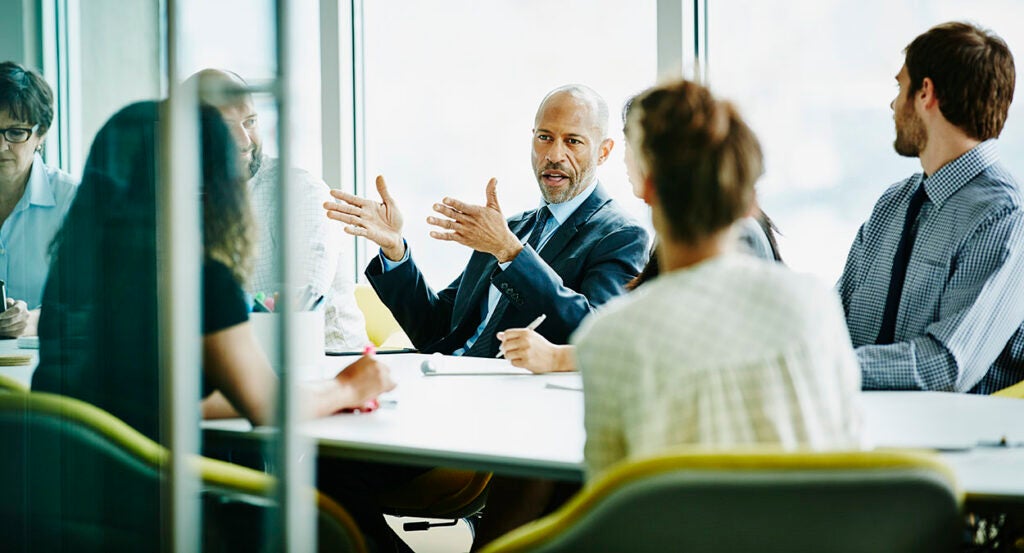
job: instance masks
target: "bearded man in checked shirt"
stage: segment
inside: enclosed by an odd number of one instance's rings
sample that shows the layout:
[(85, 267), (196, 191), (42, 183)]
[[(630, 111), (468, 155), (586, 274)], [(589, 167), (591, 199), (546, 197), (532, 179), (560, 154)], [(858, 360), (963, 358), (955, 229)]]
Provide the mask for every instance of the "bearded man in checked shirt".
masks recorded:
[[(253, 215), (257, 222), (255, 235), (256, 253), (252, 274), (246, 288), (249, 293), (265, 292), (268, 296), (280, 291), (281, 286), (274, 269), (275, 252), (280, 248), (280, 219), (274, 216), (279, 196), (279, 173), (283, 170), (278, 159), (263, 154), (258, 118), (248, 84), (237, 74), (225, 70), (203, 69), (189, 78), (198, 88), (201, 100), (218, 109), (238, 146), (243, 175), (248, 179), (248, 192)], [(323, 297), (325, 341), (326, 349), (357, 351), (370, 343), (365, 330), (365, 320), (355, 301), (353, 276), (345, 270), (342, 258), (343, 241), (337, 232), (329, 232), (322, 213), (322, 203), (331, 199), (328, 184), (299, 168), (288, 168), (291, 185), (297, 187), (299, 216), (297, 225), (289, 230), (299, 233), (298, 243), (304, 245), (301, 255), (302, 262), (298, 286), (308, 288), (310, 298)]]
[(862, 371), (864, 389), (931, 390), (987, 394), (1024, 379), (1024, 212), (1019, 184), (998, 160), (995, 141), (1003, 128), (1014, 91), (1015, 73), (1013, 58), (1005, 42), (991, 32), (966, 23), (944, 23), (915, 38), (905, 50), (905, 64), (898, 73), (899, 93), (892, 103), (897, 136), (894, 147), (900, 155), (919, 158), (923, 171), (889, 188), (878, 201), (869, 220), (859, 229), (838, 285), (850, 333)]

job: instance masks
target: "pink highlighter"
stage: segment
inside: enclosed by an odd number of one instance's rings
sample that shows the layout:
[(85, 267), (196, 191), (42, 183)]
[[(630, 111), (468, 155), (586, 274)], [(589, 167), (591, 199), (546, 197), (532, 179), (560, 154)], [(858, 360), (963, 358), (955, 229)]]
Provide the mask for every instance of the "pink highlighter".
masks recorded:
[[(356, 408), (346, 408), (340, 412), (347, 413), (357, 412), (362, 413), (368, 413), (377, 410), (379, 407), (379, 402), (375, 397), (366, 402), (363, 406)], [(363, 349), (363, 356), (373, 356), (377, 353), (374, 345), (370, 344)]]

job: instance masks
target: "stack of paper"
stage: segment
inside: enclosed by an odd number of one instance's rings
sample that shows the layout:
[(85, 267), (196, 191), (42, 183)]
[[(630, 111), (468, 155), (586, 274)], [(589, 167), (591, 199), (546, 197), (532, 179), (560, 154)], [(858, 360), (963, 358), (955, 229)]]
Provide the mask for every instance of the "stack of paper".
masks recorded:
[(28, 354), (0, 354), (0, 367), (11, 366), (21, 366), (30, 365), (32, 361), (32, 355)]

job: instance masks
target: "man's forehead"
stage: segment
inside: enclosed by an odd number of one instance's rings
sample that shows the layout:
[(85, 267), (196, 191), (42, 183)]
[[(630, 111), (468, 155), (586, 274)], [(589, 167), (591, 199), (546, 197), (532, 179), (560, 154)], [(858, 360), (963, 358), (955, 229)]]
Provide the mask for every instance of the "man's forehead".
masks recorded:
[(550, 98), (539, 107), (535, 120), (536, 129), (554, 130), (553, 126), (570, 133), (574, 128), (576, 133), (589, 132), (597, 132), (600, 127), (597, 117), (597, 110), (591, 103), (568, 94), (562, 94)]
[(246, 100), (235, 103), (219, 106), (218, 109), (224, 119), (241, 120), (257, 115), (252, 102)]

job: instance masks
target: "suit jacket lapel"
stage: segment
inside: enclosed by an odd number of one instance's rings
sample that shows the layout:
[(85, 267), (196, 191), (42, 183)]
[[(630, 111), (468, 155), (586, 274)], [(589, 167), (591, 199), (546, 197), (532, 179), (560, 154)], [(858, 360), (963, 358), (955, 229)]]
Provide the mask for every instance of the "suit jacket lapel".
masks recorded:
[(611, 200), (599, 183), (594, 191), (570, 216), (565, 222), (561, 224), (541, 250), (540, 255), (543, 260), (550, 265), (561, 253), (573, 237), (578, 233), (578, 229), (589, 221), (592, 216), (603, 206)]

